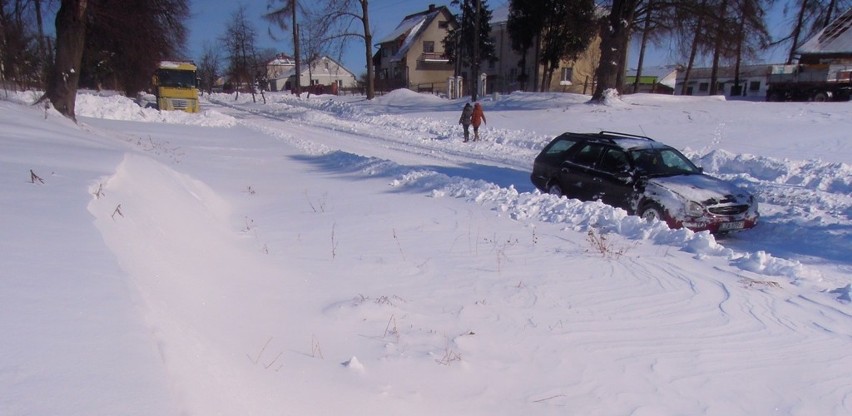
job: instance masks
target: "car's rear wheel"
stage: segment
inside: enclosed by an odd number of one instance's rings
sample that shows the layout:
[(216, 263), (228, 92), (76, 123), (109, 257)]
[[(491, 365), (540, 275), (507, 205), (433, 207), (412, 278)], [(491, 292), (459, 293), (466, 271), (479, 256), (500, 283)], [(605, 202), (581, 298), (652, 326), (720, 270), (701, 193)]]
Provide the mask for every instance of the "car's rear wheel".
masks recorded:
[(549, 194), (554, 195), (558, 197), (561, 197), (565, 195), (561, 187), (558, 183), (554, 182), (552, 182), (548, 185), (547, 189)]
[(825, 102), (830, 101), (832, 97), (832, 93), (830, 92), (817, 92), (813, 97), (813, 101), (818, 102)]
[(644, 205), (639, 214), (641, 218), (647, 221), (659, 220), (660, 221), (665, 221), (663, 214), (664, 212), (662, 208), (658, 204), (654, 203), (649, 203)]

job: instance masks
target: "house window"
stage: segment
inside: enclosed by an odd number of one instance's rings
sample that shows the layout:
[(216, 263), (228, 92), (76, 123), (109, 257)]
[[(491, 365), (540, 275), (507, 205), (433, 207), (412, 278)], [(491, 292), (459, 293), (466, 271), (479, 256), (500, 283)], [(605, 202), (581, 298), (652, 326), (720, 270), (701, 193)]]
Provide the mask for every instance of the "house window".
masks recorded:
[(423, 52), (426, 53), (434, 53), (435, 49), (435, 45), (434, 41), (423, 41)]
[(759, 81), (750, 81), (749, 84), (749, 91), (758, 91), (760, 90), (761, 82)]
[(439, 21), (438, 23), (438, 27), (441, 29), (448, 29), (449, 27), (449, 25), (448, 21)]
[(381, 48), (383, 58), (384, 57), (388, 57), (389, 55), (389, 49), (387, 48)]
[(703, 82), (701, 83), (699, 83), (699, 92), (705, 92), (709, 91), (709, 83)]
[(572, 81), (573, 77), (573, 67), (565, 67), (567, 68), (562, 68), (561, 73), (561, 81)]

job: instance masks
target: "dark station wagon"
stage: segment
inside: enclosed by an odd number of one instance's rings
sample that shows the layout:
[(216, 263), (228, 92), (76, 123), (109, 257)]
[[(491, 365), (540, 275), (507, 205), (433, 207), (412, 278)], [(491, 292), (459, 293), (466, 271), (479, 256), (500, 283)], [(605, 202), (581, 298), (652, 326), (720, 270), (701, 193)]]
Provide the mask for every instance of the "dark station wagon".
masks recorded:
[(696, 231), (709, 231), (713, 233), (724, 233), (752, 228), (757, 224), (759, 216), (757, 201), (752, 195), (730, 183), (706, 174), (678, 150), (647, 137), (615, 132), (602, 131), (598, 133), (565, 133), (552, 140), (535, 159), (531, 179), (534, 185), (543, 192), (588, 201), (598, 200), (648, 220), (657, 219), (664, 221), (672, 228), (684, 227)]

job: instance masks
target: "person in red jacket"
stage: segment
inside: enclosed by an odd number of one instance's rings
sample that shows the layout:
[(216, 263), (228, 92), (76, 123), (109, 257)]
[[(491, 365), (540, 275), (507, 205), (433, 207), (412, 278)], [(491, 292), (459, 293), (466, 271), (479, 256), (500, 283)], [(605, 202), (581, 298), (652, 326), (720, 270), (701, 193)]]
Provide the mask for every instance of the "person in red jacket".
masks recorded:
[(471, 119), (471, 123), (473, 127), (474, 133), (474, 141), (477, 141), (479, 138), (479, 126), (483, 123), (487, 124), (483, 109), (480, 103), (476, 102), (474, 105), (473, 111)]

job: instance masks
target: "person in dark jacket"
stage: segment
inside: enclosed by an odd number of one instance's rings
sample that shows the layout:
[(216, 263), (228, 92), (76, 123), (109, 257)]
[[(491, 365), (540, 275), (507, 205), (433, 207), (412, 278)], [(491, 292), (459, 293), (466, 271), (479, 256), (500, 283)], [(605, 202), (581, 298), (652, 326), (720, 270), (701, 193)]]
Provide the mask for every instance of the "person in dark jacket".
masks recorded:
[(466, 103), (463, 109), (459, 122), (464, 128), (464, 142), (469, 142), (469, 128), (471, 124), (472, 113), (473, 111), (472, 107), (470, 103)]

